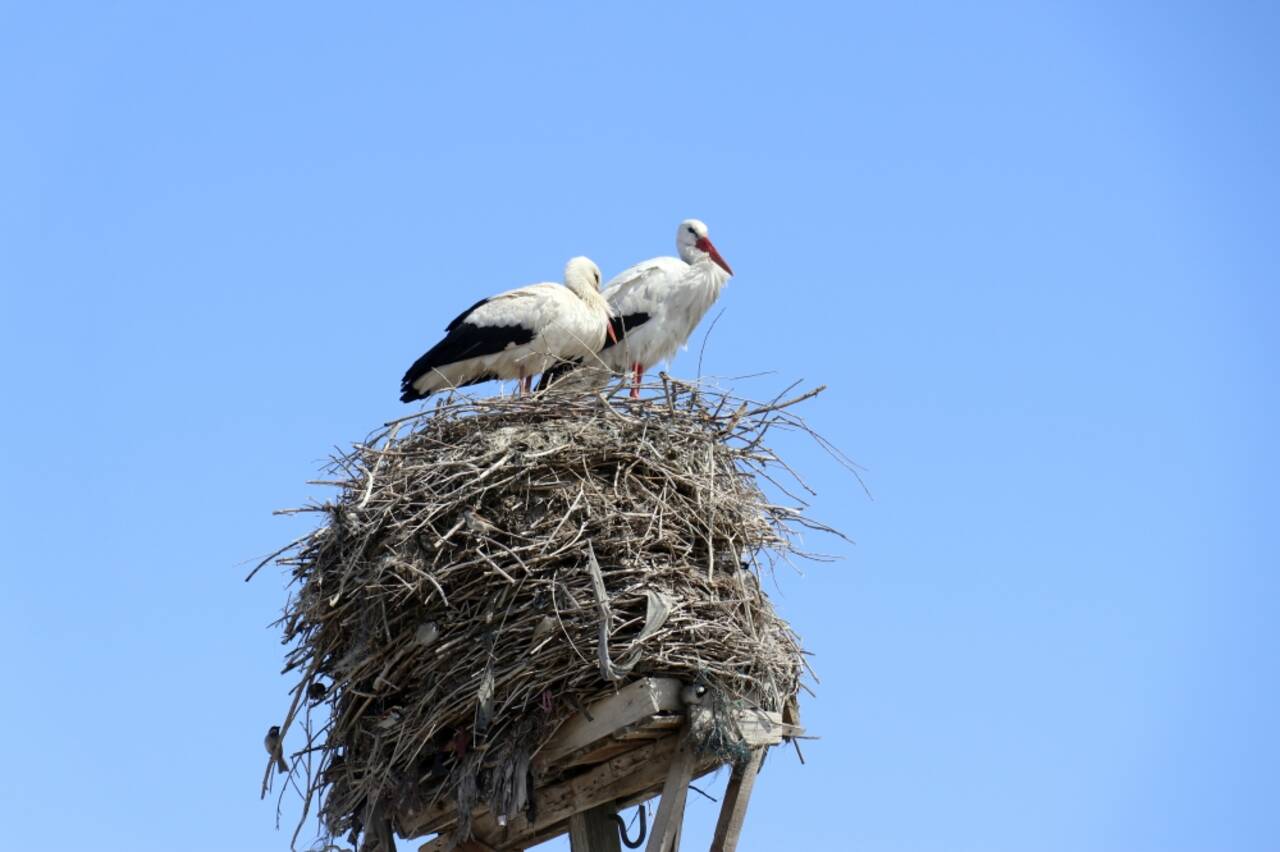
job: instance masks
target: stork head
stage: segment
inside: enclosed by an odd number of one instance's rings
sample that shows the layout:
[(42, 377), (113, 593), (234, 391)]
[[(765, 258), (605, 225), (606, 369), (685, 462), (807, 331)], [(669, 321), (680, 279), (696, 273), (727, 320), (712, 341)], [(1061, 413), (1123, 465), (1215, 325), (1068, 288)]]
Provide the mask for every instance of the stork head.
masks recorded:
[(708, 258), (730, 275), (734, 274), (728, 264), (720, 255), (709, 239), (707, 226), (702, 221), (695, 219), (688, 219), (680, 223), (677, 233), (677, 245), (680, 256), (685, 262), (692, 264), (704, 259)]
[(564, 279), (566, 286), (582, 297), (584, 293), (594, 293), (598, 295), (601, 278), (601, 274), (597, 265), (587, 257), (579, 256), (569, 260), (565, 268)]
[(597, 265), (590, 258), (580, 256), (571, 259), (567, 264), (565, 270), (565, 285), (588, 305), (599, 313), (606, 322), (607, 332), (610, 338), (617, 342), (612, 323), (608, 321), (613, 312), (608, 302), (600, 292), (601, 274)]

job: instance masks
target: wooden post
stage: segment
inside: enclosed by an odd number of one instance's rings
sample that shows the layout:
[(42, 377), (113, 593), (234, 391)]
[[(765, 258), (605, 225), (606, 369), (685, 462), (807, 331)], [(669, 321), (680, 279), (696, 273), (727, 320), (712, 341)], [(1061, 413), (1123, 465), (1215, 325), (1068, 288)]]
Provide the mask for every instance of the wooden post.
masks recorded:
[(659, 807), (649, 837), (645, 852), (675, 852), (688, 791), (696, 763), (693, 747), (687, 740), (687, 727), (679, 732), (680, 745), (672, 760), (661, 795)]
[(710, 852), (734, 852), (738, 841), (745, 818), (750, 795), (763, 758), (764, 748), (757, 748), (752, 751), (750, 758), (743, 765), (735, 765), (726, 789)]
[(493, 848), (473, 838), (466, 841), (457, 847), (457, 852), (496, 852)]
[(612, 803), (606, 803), (573, 815), (570, 819), (569, 828), (571, 852), (621, 852), (620, 840)]

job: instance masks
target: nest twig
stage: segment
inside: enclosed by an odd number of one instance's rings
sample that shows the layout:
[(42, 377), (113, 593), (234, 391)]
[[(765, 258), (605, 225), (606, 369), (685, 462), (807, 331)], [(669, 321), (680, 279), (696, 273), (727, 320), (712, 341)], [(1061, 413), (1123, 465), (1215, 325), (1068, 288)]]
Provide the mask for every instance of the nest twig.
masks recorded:
[[(285, 670), (299, 677), (282, 735), (305, 744), (291, 749), (295, 776), (305, 800), (303, 819), (316, 807), (324, 845), (346, 834), (353, 841), (374, 817), (391, 821), (448, 796), (459, 802), (458, 839), (466, 837), (466, 816), (479, 801), (503, 815), (533, 806), (530, 760), (560, 722), (630, 677), (665, 676), (705, 684), (722, 704), (781, 710), (799, 691), (804, 662), (799, 640), (774, 611), (760, 588), (759, 575), (796, 550), (796, 531), (802, 527), (835, 532), (803, 515), (804, 503), (791, 492), (808, 490), (762, 442), (771, 428), (810, 430), (788, 409), (823, 389), (761, 404), (663, 377), (659, 395), (640, 402), (552, 392), (530, 399), (445, 399), (431, 410), (395, 422), (331, 462), (337, 498), (302, 510), (322, 513), (325, 524), (272, 556), (291, 570), (295, 588), (280, 624), (289, 651)], [(772, 482), (795, 506), (766, 499), (759, 481)]]

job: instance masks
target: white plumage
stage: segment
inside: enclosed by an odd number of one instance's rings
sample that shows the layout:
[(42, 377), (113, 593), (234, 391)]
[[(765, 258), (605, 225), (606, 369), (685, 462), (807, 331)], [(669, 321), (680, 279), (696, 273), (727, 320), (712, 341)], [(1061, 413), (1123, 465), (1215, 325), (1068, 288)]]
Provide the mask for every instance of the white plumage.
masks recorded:
[(629, 371), (633, 378), (632, 396), (638, 396), (638, 386), (645, 371), (651, 366), (670, 359), (686, 341), (720, 293), (732, 272), (707, 236), (707, 226), (699, 220), (689, 219), (679, 225), (676, 242), (680, 257), (658, 257), (633, 266), (611, 279), (602, 291), (615, 316), (614, 325), (618, 332), (618, 343), (607, 346), (599, 356), (613, 372)]
[(522, 392), (527, 392), (531, 377), (562, 361), (594, 358), (612, 332), (609, 306), (599, 291), (600, 273), (596, 264), (586, 257), (576, 257), (566, 264), (564, 285), (543, 282), (511, 290), (477, 303), (454, 319), (446, 328), (446, 336), (413, 364), (402, 379), (402, 402), (422, 399), (439, 390), (473, 384), (492, 379), (519, 379)]

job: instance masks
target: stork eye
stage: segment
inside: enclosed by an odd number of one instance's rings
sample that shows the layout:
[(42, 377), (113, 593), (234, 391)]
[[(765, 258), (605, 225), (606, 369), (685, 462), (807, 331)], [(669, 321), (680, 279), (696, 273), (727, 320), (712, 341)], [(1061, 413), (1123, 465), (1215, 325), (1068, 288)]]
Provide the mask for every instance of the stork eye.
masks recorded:
[(694, 227), (690, 226), (687, 229), (689, 233), (696, 236), (696, 231)]

